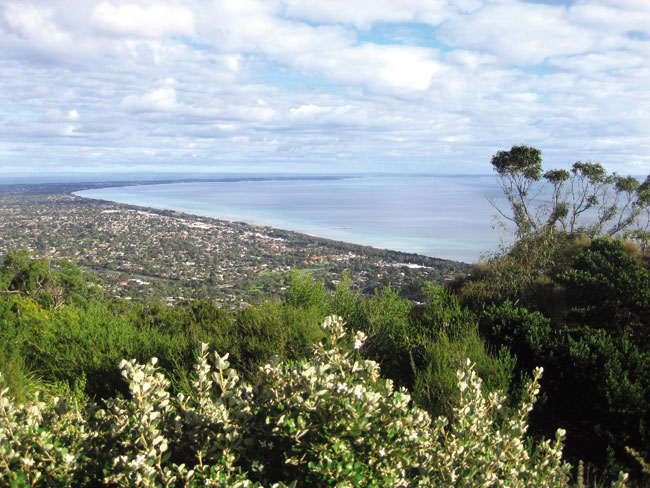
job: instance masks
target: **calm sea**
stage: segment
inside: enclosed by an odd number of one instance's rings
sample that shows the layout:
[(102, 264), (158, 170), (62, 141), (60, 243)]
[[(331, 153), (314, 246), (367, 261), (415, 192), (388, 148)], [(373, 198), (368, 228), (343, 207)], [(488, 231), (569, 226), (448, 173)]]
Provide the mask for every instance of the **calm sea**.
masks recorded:
[(505, 231), (495, 227), (495, 210), (487, 201), (486, 194), (501, 196), (494, 176), (366, 176), (336, 179), (201, 182), (119, 187), (80, 191), (77, 195), (135, 205), (182, 211), (187, 213), (286, 229), (338, 240), (441, 258), (472, 262), (483, 254), (497, 249)]

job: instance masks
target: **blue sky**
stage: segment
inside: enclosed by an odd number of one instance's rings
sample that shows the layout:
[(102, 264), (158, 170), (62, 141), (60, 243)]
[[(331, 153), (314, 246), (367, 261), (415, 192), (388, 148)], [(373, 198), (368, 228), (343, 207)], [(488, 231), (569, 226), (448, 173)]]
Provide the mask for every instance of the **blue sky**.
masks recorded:
[(210, 173), (231, 172), (365, 172), (490, 173), (490, 157), (498, 150), (522, 143), (541, 148), (546, 167), (566, 167), (576, 160), (601, 162), (611, 171), (644, 176), (650, 171), (650, 2), (642, 0), (521, 1), (517, 0), (168, 0), (4, 0), (0, 6), (0, 178), (18, 174), (136, 172)]

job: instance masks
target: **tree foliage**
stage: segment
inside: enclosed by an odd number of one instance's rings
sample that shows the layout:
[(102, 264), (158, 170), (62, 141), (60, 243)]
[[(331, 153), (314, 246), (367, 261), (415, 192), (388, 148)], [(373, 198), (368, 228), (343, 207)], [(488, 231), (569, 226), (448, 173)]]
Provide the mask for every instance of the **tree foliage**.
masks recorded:
[(501, 214), (516, 224), (518, 235), (525, 235), (539, 229), (539, 223), (531, 208), (532, 202), (536, 195), (531, 193), (535, 182), (540, 180), (542, 169), (541, 151), (535, 148), (522, 145), (513, 147), (508, 151), (498, 151), (493, 157), (491, 161), (492, 166), (499, 176), (502, 188), (511, 207), (512, 215)]
[(48, 259), (34, 259), (28, 251), (21, 250), (10, 253), (6, 256), (0, 268), (0, 294), (19, 294), (36, 300), (43, 306), (54, 309), (61, 307), (65, 303), (84, 303), (89, 299), (96, 299), (102, 294), (99, 288), (90, 285), (77, 265), (69, 261), (61, 261), (55, 269)]
[(631, 176), (623, 177), (615, 173), (609, 174), (600, 163), (575, 162), (569, 171), (561, 169), (549, 170), (542, 174), (541, 150), (523, 145), (513, 147), (507, 151), (498, 151), (490, 161), (499, 178), (500, 184), (510, 207), (509, 213), (497, 206), (493, 198), (491, 202), (506, 220), (514, 223), (518, 238), (538, 232), (545, 227), (556, 227), (568, 233), (584, 233), (590, 237), (624, 235), (636, 238), (645, 246), (650, 228), (650, 174), (643, 183)]

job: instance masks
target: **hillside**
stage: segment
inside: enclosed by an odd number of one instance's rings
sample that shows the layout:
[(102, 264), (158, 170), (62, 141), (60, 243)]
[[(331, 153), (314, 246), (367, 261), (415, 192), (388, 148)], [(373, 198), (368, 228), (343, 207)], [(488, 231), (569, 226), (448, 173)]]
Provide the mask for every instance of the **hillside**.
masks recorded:
[[(512, 486), (597, 486), (607, 481), (623, 487), (628, 471), (631, 486), (646, 487), (650, 416), (650, 259), (642, 246), (626, 239), (565, 231), (553, 224), (523, 233), (508, 251), (476, 264), (443, 287), (426, 279), (428, 258), (348, 246), (280, 231), (77, 199), (66, 194), (5, 196), (3, 239), (43, 246), (58, 243), (54, 251), (77, 260), (51, 259), (27, 250), (8, 252), (0, 268), (0, 367), (5, 385), (0, 433), (0, 474), (15, 484), (81, 486), (100, 484), (126, 486), (219, 483), (223, 486), (282, 486), (286, 484), (328, 486), (336, 482), (374, 486), (437, 486), (441, 484), (496, 486), (508, 479)], [(242, 246), (242, 235), (253, 244), (237, 258), (220, 252), (219, 259), (249, 272), (245, 307), (233, 285), (231, 307), (207, 291), (206, 300), (183, 298), (171, 283), (187, 284), (188, 274), (169, 279), (161, 274), (188, 257), (211, 245)], [(273, 293), (259, 294), (266, 282), (256, 283), (250, 262), (263, 257), (274, 266), (301, 251), (304, 258), (329, 251), (328, 262), (298, 267), (289, 263)], [(164, 290), (173, 300), (139, 292), (144, 282), (133, 266), (155, 266), (165, 262), (149, 276), (170, 282)], [(419, 273), (400, 275), (399, 288), (379, 285), (365, 288), (355, 275), (378, 277), (407, 263)], [(129, 277), (124, 286), (88, 272), (97, 255)], [(179, 251), (168, 264), (159, 256), (164, 231), (185, 236), (174, 243)], [(268, 252), (252, 235), (283, 240), (283, 251)], [(348, 269), (330, 267), (333, 256), (347, 256)], [(351, 267), (357, 258), (367, 267), (359, 271)]]

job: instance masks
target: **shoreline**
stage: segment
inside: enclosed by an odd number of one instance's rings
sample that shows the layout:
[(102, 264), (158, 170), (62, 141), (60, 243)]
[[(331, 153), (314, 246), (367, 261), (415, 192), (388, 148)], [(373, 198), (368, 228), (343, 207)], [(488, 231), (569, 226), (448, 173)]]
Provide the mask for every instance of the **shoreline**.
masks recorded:
[[(188, 218), (197, 221), (208, 220), (217, 223), (226, 223), (235, 225), (243, 225), (249, 227), (253, 230), (258, 230), (263, 229), (281, 233), (294, 234), (306, 238), (318, 240), (324, 245), (342, 245), (352, 247), (360, 248), (373, 253), (380, 252), (387, 253), (404, 257), (410, 257), (416, 260), (432, 260), (437, 262), (460, 263), (464, 265), (472, 265), (465, 261), (450, 259), (388, 248), (329, 238), (295, 230), (276, 226), (252, 223), (241, 220), (234, 220), (193, 213), (183, 210), (153, 206), (140, 205), (78, 195), (76, 191), (66, 194), (76, 198), (100, 203), (104, 203), (121, 206), (143, 212), (152, 212), (159, 215), (170, 215), (179, 219)], [(349, 227), (340, 227), (337, 229), (346, 229)], [(418, 264), (416, 263), (404, 263), (407, 264)]]
[(469, 266), (464, 262), (352, 243), (275, 227), (226, 220), (198, 214), (109, 201), (60, 192), (60, 188), (50, 187), (48, 192), (0, 194), (0, 255), (6, 255), (16, 249), (23, 249), (40, 258), (58, 261), (68, 259), (103, 280), (103, 287), (110, 296), (123, 297), (148, 302), (159, 300), (176, 303), (185, 299), (210, 299), (229, 307), (252, 302), (263, 296), (281, 297), (293, 272), (307, 272), (330, 289), (334, 289), (346, 271), (350, 273), (354, 287), (369, 295), (380, 287), (391, 286), (413, 300), (421, 300), (421, 283), (427, 280), (441, 285), (455, 275), (468, 273)]
[[(492, 181), (484, 175), (471, 175), (468, 179), (457, 176), (433, 175), (425, 179), (408, 175), (398, 178), (378, 178), (373, 175), (360, 176), (223, 178), (209, 180), (157, 181), (155, 187), (147, 188), (123, 182), (116, 184), (91, 185), (95, 188), (70, 188), (78, 196), (164, 210), (177, 210), (188, 214), (283, 229), (325, 239), (439, 259), (469, 263), (474, 262), (499, 247), (499, 234), (491, 223), (495, 215), (482, 196), (491, 190)], [(234, 181), (243, 182), (242, 186), (228, 184)]]
[(210, 183), (219, 182), (228, 183), (262, 181), (332, 181), (356, 178), (361, 177), (356, 175), (320, 175), (308, 176), (296, 175), (294, 176), (243, 176), (204, 178), (180, 178), (161, 180), (120, 180), (98, 181), (66, 182), (28, 183), (14, 183), (0, 184), (0, 196), (4, 194), (24, 194), (26, 189), (28, 194), (49, 194), (62, 193), (71, 194), (79, 191), (137, 186), (166, 185), (184, 183)]
[[(313, 221), (305, 219), (306, 213), (274, 213), (263, 206), (243, 208), (241, 199), (231, 208), (221, 209), (217, 203), (212, 209), (205, 198), (183, 202), (181, 189), (179, 201), (165, 201), (165, 190), (137, 190), (138, 187), (222, 183), (250, 183), (254, 186), (227, 189), (225, 195), (245, 195), (248, 187), (259, 194), (260, 182), (279, 182), (280, 188), (292, 192), (293, 184), (285, 182), (311, 181), (307, 186), (296, 183), (295, 188), (307, 188), (307, 197), (312, 188), (343, 188), (343, 199), (339, 206), (349, 204), (355, 209), (351, 191), (346, 189), (359, 187), (366, 193), (378, 183), (365, 184), (364, 177), (379, 183), (379, 188), (391, 188), (392, 182), (382, 181), (387, 175), (364, 175), (242, 175), (213, 178), (182, 178), (159, 180), (122, 180), (64, 183), (12, 184), (0, 185), (0, 194), (23, 194), (42, 195), (56, 193), (70, 194), (76, 197), (170, 211), (177, 210), (189, 215), (233, 222), (242, 222), (252, 226), (272, 227), (320, 239), (351, 244), (378, 250), (389, 250), (402, 254), (471, 264), (498, 247), (498, 242), (490, 234), (490, 229), (484, 224), (491, 217), (486, 215), (479, 223), (472, 212), (460, 213), (457, 205), (425, 219), (420, 225), (414, 220), (403, 225), (399, 217), (389, 213), (387, 220), (366, 225), (367, 220), (359, 220), (359, 214), (350, 221), (340, 212), (319, 221), (317, 216)], [(443, 205), (455, 200), (451, 193), (460, 189), (458, 201), (464, 202), (470, 192), (482, 195), (486, 184), (473, 182), (491, 175), (427, 175), (435, 185), (439, 184), (447, 191)], [(101, 196), (79, 194), (87, 191), (119, 189), (133, 187), (134, 194)], [(397, 185), (398, 191), (402, 192), (410, 185), (409, 178), (418, 178), (425, 175), (402, 174)], [(403, 215), (419, 218), (419, 209), (406, 206)], [(374, 196), (370, 204), (379, 203), (377, 215), (382, 215), (383, 202)], [(317, 182), (352, 180), (356, 179), (362, 182), (336, 183), (329, 184)], [(153, 202), (146, 201), (149, 193), (154, 194)], [(425, 205), (431, 200), (426, 196), (422, 201)], [(288, 202), (300, 208), (289, 196)], [(417, 192), (422, 195), (421, 184)], [(372, 213), (364, 212), (372, 219)]]

